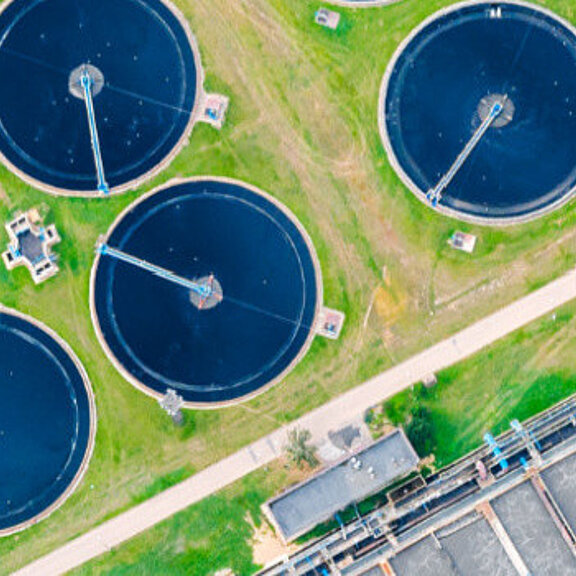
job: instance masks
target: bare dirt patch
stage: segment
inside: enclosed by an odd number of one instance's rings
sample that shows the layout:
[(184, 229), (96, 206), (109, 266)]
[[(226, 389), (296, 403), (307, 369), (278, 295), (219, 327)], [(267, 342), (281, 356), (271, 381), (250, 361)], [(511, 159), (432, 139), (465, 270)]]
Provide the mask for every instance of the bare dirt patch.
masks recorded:
[(285, 545), (266, 522), (262, 522), (258, 528), (249, 514), (246, 519), (248, 523), (252, 526), (254, 533), (252, 541), (254, 562), (258, 565), (267, 565), (277, 558), (294, 552), (299, 548), (295, 545)]

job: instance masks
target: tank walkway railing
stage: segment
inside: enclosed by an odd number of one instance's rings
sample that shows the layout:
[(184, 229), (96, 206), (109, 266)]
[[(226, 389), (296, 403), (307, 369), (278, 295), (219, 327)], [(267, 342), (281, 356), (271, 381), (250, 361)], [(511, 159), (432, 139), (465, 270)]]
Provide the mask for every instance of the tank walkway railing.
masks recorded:
[(209, 297), (211, 293), (211, 286), (207, 283), (199, 283), (180, 276), (166, 269), (156, 265), (117, 249), (109, 246), (105, 243), (98, 245), (98, 250), (101, 255), (106, 255), (131, 265), (147, 271), (159, 277), (184, 287), (198, 294), (204, 298)]
[(80, 79), (84, 93), (84, 98), (88, 119), (92, 148), (97, 174), (97, 178), (98, 182), (97, 187), (98, 191), (104, 194), (109, 194), (109, 188), (105, 178), (103, 162), (101, 153), (99, 137), (95, 118), (95, 114), (93, 102), (92, 91), (93, 80), (87, 71), (83, 71)]

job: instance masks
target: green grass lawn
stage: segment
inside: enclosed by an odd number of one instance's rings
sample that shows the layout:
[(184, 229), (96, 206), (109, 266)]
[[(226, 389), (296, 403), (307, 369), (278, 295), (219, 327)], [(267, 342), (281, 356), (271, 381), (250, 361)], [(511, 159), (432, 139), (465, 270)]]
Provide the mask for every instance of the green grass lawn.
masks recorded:
[(512, 419), (526, 420), (576, 392), (576, 373), (573, 362), (573, 350), (576, 343), (576, 303), (570, 303), (559, 310), (555, 316), (548, 316), (515, 333), (471, 358), (442, 372), (438, 377), (438, 385), (428, 390), (419, 384), (384, 403), (384, 412), (392, 423), (404, 425), (410, 421), (415, 406), (425, 409), (429, 423), (430, 441), (438, 467), (445, 466), (481, 444), (484, 433), (489, 430), (496, 434), (504, 433)]
[(83, 576), (106, 574), (124, 576), (150, 574), (193, 576), (203, 576), (224, 568), (233, 568), (236, 574), (246, 575), (254, 573), (258, 567), (253, 563), (251, 541), (253, 534), (253, 526), (250, 521), (257, 525), (263, 521), (260, 506), (265, 501), (286, 481), (287, 475), (283, 469), (274, 469), (270, 471), (259, 471), (248, 476), (231, 487), (174, 516), (117, 550), (73, 572)]
[[(377, 100), (382, 75), (394, 50), (410, 29), (449, 0), (406, 0), (382, 9), (342, 10), (344, 24), (336, 34), (311, 23), (318, 3), (307, 0), (177, 0), (196, 34), (207, 76), (205, 89), (229, 94), (232, 103), (226, 126), (219, 133), (204, 125), (196, 126), (189, 143), (168, 169), (146, 186), (117, 198), (86, 200), (54, 197), (38, 192), (0, 167), (0, 220), (4, 221), (16, 209), (45, 204), (62, 235), (60, 276), (36, 288), (23, 269), (9, 274), (0, 267), (0, 301), (43, 320), (70, 343), (86, 367), (94, 387), (99, 417), (95, 451), (85, 480), (63, 507), (39, 525), (0, 542), (0, 574), (6, 574), (110, 517), (300, 415), (568, 269), (576, 260), (576, 203), (533, 223), (509, 229), (493, 230), (458, 223), (433, 213), (406, 191), (387, 162), (377, 131)], [(184, 427), (176, 430), (154, 401), (127, 384), (106, 359), (93, 333), (88, 308), (89, 277), (96, 237), (106, 231), (117, 214), (140, 194), (177, 176), (220, 175), (243, 179), (273, 194), (297, 214), (312, 236), (322, 267), (326, 305), (343, 310), (348, 315), (342, 339), (336, 343), (316, 340), (306, 358), (283, 383), (245, 405), (211, 412), (190, 411)], [(393, 290), (381, 281), (384, 266), (399, 305), (394, 321), (374, 312), (365, 320), (366, 313), (376, 289)], [(479, 235), (478, 251), (473, 257), (449, 250), (445, 242), (455, 228)], [(576, 20), (575, 10), (567, 0), (557, 0), (544, 3), (569, 19)], [(483, 381), (470, 388), (473, 399), (490, 392)]]

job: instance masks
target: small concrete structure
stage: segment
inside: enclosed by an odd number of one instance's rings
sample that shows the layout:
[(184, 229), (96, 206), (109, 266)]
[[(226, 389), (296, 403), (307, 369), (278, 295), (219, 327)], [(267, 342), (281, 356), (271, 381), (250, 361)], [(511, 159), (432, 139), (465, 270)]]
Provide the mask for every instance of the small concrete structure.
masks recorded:
[(17, 212), (13, 220), (5, 225), (10, 239), (7, 250), (2, 254), (2, 258), (8, 270), (24, 264), (29, 270), (35, 283), (39, 284), (56, 274), (59, 270), (56, 261), (56, 255), (52, 253), (52, 246), (60, 242), (60, 238), (54, 224), (44, 228), (41, 216), (36, 209), (32, 209), (25, 213)]
[(168, 389), (165, 395), (160, 399), (158, 401), (161, 407), (172, 419), (176, 425), (181, 425), (183, 421), (182, 411), (181, 410), (184, 405), (184, 402), (182, 396), (178, 395), (174, 389)]
[(437, 377), (434, 373), (431, 373), (427, 375), (422, 379), (422, 384), (427, 388), (431, 388), (435, 386), (438, 382)]
[(201, 106), (201, 114), (200, 121), (207, 123), (218, 129), (221, 129), (224, 123), (226, 114), (229, 104), (229, 98), (225, 96), (217, 94), (205, 94)]
[(402, 430), (398, 429), (387, 436), (304, 482), (297, 485), (266, 503), (263, 510), (284, 541), (288, 542), (308, 532), (319, 524), (326, 521), (355, 502), (359, 502), (389, 486), (393, 482), (416, 470), (419, 463), (419, 458)]
[(455, 249), (463, 251), (468, 253), (472, 253), (474, 249), (477, 240), (476, 236), (457, 231), (451, 236), (448, 242), (451, 247)]
[(319, 313), (316, 332), (320, 335), (334, 340), (338, 339), (342, 330), (345, 318), (345, 314), (339, 311), (324, 307), (323, 307)]
[(322, 8), (315, 12), (315, 22), (320, 25), (334, 30), (338, 27), (340, 19), (340, 14), (336, 12), (323, 8)]

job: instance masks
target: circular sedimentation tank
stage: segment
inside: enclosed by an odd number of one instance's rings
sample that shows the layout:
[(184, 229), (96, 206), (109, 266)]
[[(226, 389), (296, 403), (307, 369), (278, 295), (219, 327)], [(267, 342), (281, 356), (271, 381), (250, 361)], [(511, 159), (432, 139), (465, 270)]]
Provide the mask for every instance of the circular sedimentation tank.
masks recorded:
[[(4, 80), (0, 88), (0, 155), (9, 168), (33, 185), (53, 193), (91, 195), (97, 190), (118, 192), (135, 186), (164, 167), (186, 141), (196, 117), (202, 81), (202, 72), (194, 40), (184, 18), (168, 3), (161, 0), (11, 0), (3, 5), (0, 14), (0, 75)], [(87, 72), (92, 112), (88, 109), (82, 81), (82, 74)], [(98, 164), (102, 166), (100, 178)]]
[(271, 197), (252, 187), (237, 181), (199, 178), (182, 182), (152, 193), (137, 201), (121, 214), (101, 243), (93, 268), (91, 288), (92, 315), (100, 341), (115, 365), (128, 380), (149, 394), (160, 397), (173, 388), (190, 407), (209, 407), (229, 404), (257, 394), (282, 378), (304, 354), (312, 341), (317, 314), (321, 304), (321, 276), (316, 256), (308, 235), (293, 215)]
[(10, 310), (0, 307), (0, 536), (11, 534), (38, 522), (62, 504), (79, 482), (92, 452), (96, 422), (94, 403), (90, 384), (80, 363), (72, 351), (53, 333), (36, 321)]
[(576, 33), (572, 26), (549, 11), (526, 3), (512, 2), (477, 2), (457, 4), (435, 14), (411, 33), (398, 49), (389, 65), (382, 84), (379, 109), (380, 131), (391, 163), (403, 181), (418, 198), (451, 216), (480, 223), (505, 224), (532, 219), (561, 205), (572, 197), (576, 184), (576, 48)]

